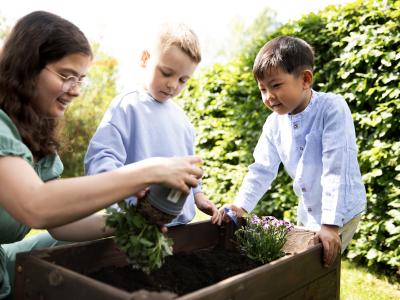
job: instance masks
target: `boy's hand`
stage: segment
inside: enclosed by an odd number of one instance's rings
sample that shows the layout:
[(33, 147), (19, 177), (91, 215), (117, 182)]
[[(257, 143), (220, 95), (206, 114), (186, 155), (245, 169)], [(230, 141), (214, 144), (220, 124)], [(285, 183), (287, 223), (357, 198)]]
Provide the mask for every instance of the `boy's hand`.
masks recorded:
[(219, 210), (220, 213), (222, 217), (222, 220), (228, 223), (232, 220), (226, 215), (224, 208), (226, 207), (230, 209), (235, 213), (238, 218), (242, 218), (243, 216), (246, 212), (245, 210), (233, 204), (224, 204)]
[(198, 209), (207, 214), (211, 216), (211, 223), (220, 225), (222, 220), (220, 213), (214, 203), (207, 198), (204, 194), (200, 192), (195, 194), (195, 203)]
[(339, 227), (334, 225), (330, 225), (322, 224), (320, 231), (319, 230), (314, 238), (316, 242), (321, 241), (323, 245), (324, 253), (323, 260), (326, 267), (332, 265), (335, 260), (337, 255), (341, 253), (341, 240), (339, 236)]

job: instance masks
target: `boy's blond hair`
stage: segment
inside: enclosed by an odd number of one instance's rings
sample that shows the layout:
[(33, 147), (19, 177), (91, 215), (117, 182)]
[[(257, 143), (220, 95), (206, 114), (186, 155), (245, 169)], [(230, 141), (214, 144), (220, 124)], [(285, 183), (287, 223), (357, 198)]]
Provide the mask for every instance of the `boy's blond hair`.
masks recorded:
[(157, 35), (157, 47), (159, 51), (164, 51), (168, 49), (172, 46), (176, 46), (189, 56), (195, 63), (200, 63), (201, 59), (200, 43), (197, 36), (192, 29), (185, 24), (181, 23), (164, 23), (160, 28)]

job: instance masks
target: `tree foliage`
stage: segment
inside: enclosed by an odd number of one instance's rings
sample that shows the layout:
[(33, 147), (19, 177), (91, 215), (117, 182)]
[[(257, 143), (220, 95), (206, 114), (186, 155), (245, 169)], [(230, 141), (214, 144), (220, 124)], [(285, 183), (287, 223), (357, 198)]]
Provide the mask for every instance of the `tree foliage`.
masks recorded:
[(2, 44), (2, 42), (6, 36), (9, 30), (9, 27), (6, 22), (5, 18), (0, 15), (0, 47)]
[(117, 67), (117, 63), (115, 59), (98, 50), (98, 46), (94, 45), (95, 59), (89, 71), (88, 78), (89, 84), (83, 90), (80, 96), (74, 100), (65, 115), (64, 124), (62, 132), (64, 139), (64, 148), (62, 149), (61, 156), (65, 169), (63, 175), (65, 177), (81, 176), (84, 174), (83, 165), (83, 161), (89, 142), (102, 118), (111, 101), (116, 96), (116, 90), (115, 79)]
[[(263, 106), (251, 70), (255, 55), (265, 42), (278, 35), (290, 35), (302, 38), (310, 43), (316, 51), (315, 89), (341, 94), (347, 101), (353, 113), (359, 149), (359, 162), (367, 192), (368, 208), (359, 227), (358, 232), (349, 247), (347, 257), (393, 272), (400, 272), (400, 198), (400, 165), (399, 161), (400, 149), (399, 135), (400, 89), (399, 73), (400, 69), (400, 1), (368, 1), (355, 1), (343, 7), (330, 6), (317, 14), (309, 14), (296, 21), (284, 25), (272, 32), (267, 25), (263, 30), (258, 30), (251, 43), (226, 64), (215, 65), (202, 73), (198, 80), (191, 82), (187, 92), (183, 97), (185, 109), (189, 112), (197, 130), (198, 140), (198, 151), (204, 158), (205, 177), (203, 181), (206, 192), (219, 204), (232, 201), (245, 174), (248, 164), (253, 161), (252, 153), (268, 113)], [(257, 214), (270, 215), (294, 219), (297, 200), (292, 191), (291, 181), (281, 170), (276, 180), (256, 208)]]

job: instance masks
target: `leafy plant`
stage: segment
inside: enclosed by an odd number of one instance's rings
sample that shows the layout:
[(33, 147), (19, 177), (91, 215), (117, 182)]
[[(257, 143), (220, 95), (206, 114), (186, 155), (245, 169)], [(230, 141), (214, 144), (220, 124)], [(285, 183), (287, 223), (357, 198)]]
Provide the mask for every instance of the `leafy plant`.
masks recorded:
[(285, 255), (282, 249), (287, 239), (287, 233), (294, 227), (290, 222), (279, 220), (272, 216), (264, 216), (260, 218), (256, 215), (252, 215), (246, 218), (246, 224), (240, 228), (235, 232), (235, 236), (239, 244), (239, 248), (250, 258), (259, 261), (263, 263), (267, 263)]
[(150, 272), (161, 267), (165, 260), (166, 256), (172, 255), (172, 239), (166, 237), (157, 225), (151, 224), (138, 212), (137, 208), (122, 201), (118, 205), (120, 209), (112, 208), (106, 210), (107, 216), (106, 221), (106, 225), (115, 229), (115, 240), (120, 249), (126, 253), (130, 264), (132, 264), (133, 268), (140, 269), (146, 273)]
[(89, 142), (93, 135), (110, 103), (117, 93), (116, 89), (117, 63), (116, 59), (102, 52), (98, 45), (94, 43), (93, 48), (95, 58), (87, 77), (90, 84), (81, 91), (81, 95), (72, 102), (65, 115), (64, 122), (64, 126), (62, 129), (63, 144), (64, 146), (61, 150), (61, 156), (65, 168), (63, 173), (63, 177), (69, 177), (82, 176), (84, 173), (83, 161)]

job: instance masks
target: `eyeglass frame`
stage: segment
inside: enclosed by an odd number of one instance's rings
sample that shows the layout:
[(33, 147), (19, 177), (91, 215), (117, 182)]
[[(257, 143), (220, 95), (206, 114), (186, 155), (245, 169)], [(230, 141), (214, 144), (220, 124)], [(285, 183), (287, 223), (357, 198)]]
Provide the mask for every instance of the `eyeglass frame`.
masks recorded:
[[(71, 75), (67, 77), (62, 75), (46, 66), (45, 69), (56, 75), (63, 80), (62, 88), (62, 91), (66, 93), (70, 91), (77, 86), (80, 87), (86, 83), (84, 80), (79, 80), (79, 77), (75, 76), (76, 75)], [(70, 87), (68, 89), (64, 87), (68, 82), (70, 85)], [(70, 80), (72, 79), (73, 81)]]

